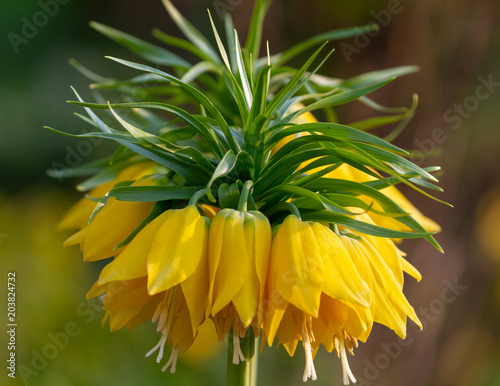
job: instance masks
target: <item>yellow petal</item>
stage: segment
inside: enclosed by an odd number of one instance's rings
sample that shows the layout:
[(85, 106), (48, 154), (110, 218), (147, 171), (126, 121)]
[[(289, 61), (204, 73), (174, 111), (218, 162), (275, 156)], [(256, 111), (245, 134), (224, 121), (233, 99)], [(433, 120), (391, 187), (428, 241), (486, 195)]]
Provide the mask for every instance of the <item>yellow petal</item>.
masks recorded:
[[(381, 190), (381, 192), (385, 194), (401, 207), (404, 211), (408, 213), (429, 232), (441, 232), (441, 227), (436, 222), (422, 214), (396, 187), (392, 186)], [(372, 215), (381, 222), (381, 227), (383, 223), (388, 224), (387, 228), (393, 229), (397, 229), (397, 227), (404, 231), (410, 231), (410, 229), (395, 219), (374, 214)], [(371, 212), (369, 216), (372, 216)]]
[(110, 332), (114, 332), (124, 327), (132, 320), (137, 316), (141, 309), (140, 307), (138, 308), (132, 308), (120, 310), (116, 311), (108, 312), (109, 316), (110, 326)]
[(248, 276), (246, 281), (240, 290), (234, 297), (232, 301), (245, 328), (249, 326), (256, 316), (260, 305), (263, 299), (270, 256), (271, 244), (271, 228), (269, 222), (266, 217), (259, 212), (253, 211), (243, 213), (243, 228), (245, 243), (249, 259)]
[(323, 293), (321, 299), (321, 304), (320, 308), (319, 317), (323, 322), (328, 329), (332, 331), (335, 335), (341, 336), (343, 329), (348, 317), (349, 313), (349, 308), (343, 303)]
[(95, 282), (91, 288), (86, 295), (86, 298), (89, 299), (99, 296), (103, 295), (107, 290), (105, 286), (102, 286), (98, 285), (98, 282)]
[[(248, 244), (250, 240), (245, 236), (244, 221), (244, 213), (242, 212), (230, 209), (224, 209), (215, 216), (210, 229), (209, 244), (209, 263), (210, 279), (209, 300), (212, 305), (212, 314), (214, 315), (222, 310), (240, 291), (244, 285), (247, 286), (247, 290), (243, 292), (241, 300), (244, 304), (245, 299), (251, 298), (250, 292), (255, 292), (256, 283), (251, 280), (247, 283), (253, 263)], [(251, 305), (256, 306), (255, 302)]]
[(293, 306), (289, 306), (284, 314), (282, 318), (276, 335), (278, 336), (280, 342), (288, 352), (290, 356), (294, 355), (298, 342), (302, 339), (301, 328), (302, 326), (300, 322), (301, 318), (300, 313), (302, 312)]
[(351, 335), (355, 337), (360, 341), (365, 342), (370, 334), (373, 326), (373, 316), (371, 310), (353, 303), (343, 302), (348, 308), (348, 316), (344, 326), (344, 330)]
[[(80, 229), (88, 225), (90, 217), (97, 203), (98, 202), (92, 200), (85, 196), (75, 203), (64, 215), (59, 225), (59, 229)], [(108, 191), (112, 189), (117, 182), (113, 180), (97, 187), (88, 193), (88, 196), (98, 200), (105, 195)]]
[[(270, 258), (272, 241), (272, 233), (269, 221), (264, 215), (259, 212), (253, 211), (249, 211), (249, 215), (253, 216), (253, 220), (255, 225), (255, 235), (254, 239), (255, 247), (254, 246), (255, 254), (255, 266), (256, 272), (260, 285), (260, 290), (259, 303), (262, 304), (264, 298)], [(259, 305), (259, 325), (262, 318), (262, 313)]]
[(160, 295), (156, 295), (152, 297), (150, 301), (143, 307), (139, 311), (136, 316), (132, 318), (127, 322), (126, 327), (129, 330), (146, 322), (152, 319), (158, 306), (161, 301), (161, 293)]
[(422, 280), (422, 276), (420, 273), (412, 264), (407, 261), (404, 257), (400, 256), (401, 265), (404, 272), (405, 272), (416, 279), (418, 281)]
[(269, 300), (264, 309), (264, 313), (263, 334), (264, 334), (268, 344), (271, 347), (282, 319), (289, 305), (289, 303), (276, 292), (270, 292)]
[(145, 175), (153, 173), (155, 170), (155, 164), (151, 162), (141, 162), (127, 167), (120, 172), (116, 178), (97, 187), (90, 191), (86, 196), (82, 198), (69, 209), (64, 216), (59, 225), (59, 228), (64, 229), (69, 229), (82, 228), (86, 226), (96, 205), (96, 202), (86, 197), (88, 196), (95, 199), (99, 199), (102, 197), (118, 183), (124, 181), (135, 180)]
[(192, 333), (190, 315), (183, 293), (180, 287), (177, 287), (175, 313), (169, 332), (169, 341), (173, 347), (178, 347), (182, 351), (186, 351), (192, 344), (195, 338)]
[(135, 202), (115, 201), (108, 204), (97, 214), (89, 225), (88, 235), (83, 250), (83, 257), (84, 261), (95, 261), (105, 259), (110, 257), (116, 255), (115, 247), (123, 241), (147, 216), (153, 207), (153, 203), (145, 202)]
[(320, 298), (324, 281), (324, 267), (320, 257), (321, 252), (310, 224), (302, 221), (293, 215), (289, 215), (284, 221), (277, 232), (272, 243), (272, 248), (269, 272), (269, 291), (278, 291), (282, 297), (302, 311), (314, 317), (318, 317)]
[[(391, 270), (401, 288), (403, 287), (404, 279), (401, 265), (400, 256), (401, 251), (397, 247), (393, 240), (386, 238), (363, 234), (359, 232), (353, 232), (358, 234), (366, 241), (370, 243), (383, 259), (386, 264)], [(358, 220), (369, 224), (376, 225), (375, 223), (367, 213), (354, 216)]]
[(406, 316), (410, 317), (415, 323), (421, 327), (421, 324), (413, 308), (408, 302), (402, 291), (400, 286), (389, 268), (372, 245), (362, 238), (355, 240), (351, 240), (354, 247), (358, 251), (358, 256), (368, 262), (372, 269), (373, 281), (372, 289), (374, 296), (374, 313), (374, 321), (383, 324), (392, 329), (403, 339), (406, 335)]
[(326, 350), (330, 352), (333, 348), (333, 334), (326, 326), (321, 318), (312, 318), (312, 329), (314, 336), (314, 340), (310, 343), (313, 351), (313, 358), (315, 357), (322, 343)]
[(195, 336), (199, 325), (201, 324), (204, 319), (208, 301), (208, 291), (209, 287), (208, 274), (208, 238), (209, 226), (208, 222), (205, 222), (205, 235), (203, 239), (202, 255), (199, 263), (194, 273), (181, 283), (181, 286), (190, 315), (193, 337)]
[(198, 203), (197, 205), (204, 213), (211, 221), (220, 210), (220, 208), (206, 204)]
[(194, 273), (205, 253), (206, 244), (205, 239), (208, 235), (205, 221), (200, 215), (196, 206), (189, 206), (183, 209), (174, 211), (164, 222), (157, 231), (147, 258), (148, 286), (148, 292), (152, 295), (169, 289), (185, 280)]
[(115, 283), (115, 288), (107, 293), (104, 302), (103, 309), (107, 311), (116, 311), (121, 309), (142, 307), (151, 300), (151, 296), (148, 295), (146, 288), (146, 277), (141, 278), (129, 281)]
[(325, 268), (325, 278), (323, 292), (330, 296), (331, 298), (348, 301), (365, 307), (369, 307), (371, 302), (371, 291), (365, 282), (360, 276), (344, 245), (338, 236), (331, 230), (325, 226), (319, 223), (312, 223), (311, 226), (316, 236), (321, 253), (321, 258)]
[(168, 218), (172, 215), (173, 211), (168, 210), (157, 217), (141, 230), (123, 250), (112, 262), (105, 266), (100, 275), (98, 283), (101, 285), (113, 281), (126, 281), (142, 277), (147, 275), (147, 257), (152, 245), (153, 240), (159, 229)]
[(67, 248), (66, 247), (78, 244), (80, 244), (81, 250), (83, 250), (86, 241), (88, 236), (89, 231), (89, 227), (86, 227), (81, 230), (70, 237), (64, 242), (63, 247)]

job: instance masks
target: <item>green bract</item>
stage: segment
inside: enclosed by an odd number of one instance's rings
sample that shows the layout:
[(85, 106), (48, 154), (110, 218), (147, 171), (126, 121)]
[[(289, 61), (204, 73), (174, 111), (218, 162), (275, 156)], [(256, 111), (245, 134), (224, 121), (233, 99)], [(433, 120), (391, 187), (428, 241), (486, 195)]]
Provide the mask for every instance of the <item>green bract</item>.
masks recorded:
[[(75, 92), (77, 100), (69, 102), (84, 108), (89, 117), (78, 116), (93, 125), (94, 131), (76, 136), (107, 138), (121, 145), (109, 159), (56, 173), (63, 177), (93, 175), (78, 187), (87, 191), (113, 178), (127, 165), (148, 159), (162, 165), (169, 171), (152, 186), (132, 186), (121, 184), (110, 190), (97, 206), (95, 213), (112, 197), (126, 201), (187, 203), (197, 191), (207, 189), (199, 201), (216, 207), (237, 209), (245, 181), (253, 181), (253, 186), (248, 197), (248, 210), (258, 210), (268, 217), (272, 226), (281, 223), (290, 210), (299, 212), (304, 220), (335, 224), (370, 235), (393, 238), (424, 238), (440, 250), (434, 238), (410, 215), (379, 190), (401, 182), (422, 192), (421, 187), (439, 190), (434, 184), (437, 180), (431, 173), (440, 168), (421, 168), (408, 160), (406, 151), (370, 133), (371, 128), (400, 122), (388, 139), (394, 139), (415, 112), (416, 101), (408, 108), (389, 108), (378, 105), (368, 95), (403, 75), (417, 71), (413, 65), (366, 73), (348, 79), (328, 78), (317, 73), (333, 52), (325, 53), (326, 40), (336, 40), (363, 34), (374, 26), (327, 32), (307, 40), (282, 53), (271, 55), (268, 43), (266, 56), (260, 57), (263, 19), (271, 1), (257, 0), (247, 39), (244, 45), (240, 42), (229, 15), (224, 16), (225, 42), (221, 37), (210, 15), (216, 46), (181, 15), (169, 0), (163, 0), (166, 9), (186, 38), (178, 38), (154, 29), (153, 34), (164, 45), (185, 51), (197, 59), (191, 62), (165, 48), (152, 44), (98, 23), (90, 24), (93, 28), (129, 49), (148, 65), (110, 57), (118, 65), (129, 67), (138, 73), (133, 78), (122, 80), (95, 75), (74, 60), (73, 65), (95, 82), (90, 87), (99, 94), (99, 103), (86, 102)], [(337, 122), (335, 106), (358, 100), (382, 115), (347, 125)], [(352, 208), (358, 213), (370, 211), (397, 219), (414, 232), (392, 230), (353, 219)], [(375, 177), (373, 181), (359, 182), (327, 178), (323, 176), (344, 163)], [(316, 49), (300, 69), (292, 68), (287, 63), (311, 48)], [(309, 112), (321, 112), (329, 121), (300, 123), (296, 119)], [(122, 94), (120, 103), (107, 103), (104, 93), (111, 90)], [(384, 210), (375, 210), (358, 196), (369, 197)], [(288, 142), (275, 152), (276, 145), (286, 138)]]

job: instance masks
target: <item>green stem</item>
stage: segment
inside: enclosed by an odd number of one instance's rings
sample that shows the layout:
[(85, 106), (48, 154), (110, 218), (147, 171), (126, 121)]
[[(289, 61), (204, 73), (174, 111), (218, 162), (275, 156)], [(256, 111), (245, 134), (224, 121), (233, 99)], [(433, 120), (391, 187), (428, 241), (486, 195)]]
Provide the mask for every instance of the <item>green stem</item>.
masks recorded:
[(274, 214), (280, 211), (286, 210), (289, 211), (298, 218), (301, 219), (301, 217), (300, 212), (296, 206), (291, 203), (287, 202), (283, 202), (275, 205), (270, 209), (265, 212), (266, 216), (269, 217)]
[(252, 328), (249, 328), (244, 338), (240, 338), (240, 348), (246, 360), (241, 362), (237, 365), (233, 363), (233, 335), (231, 330), (228, 336), (227, 374), (227, 381), (226, 386), (256, 386), (257, 382), (258, 341)]
[(251, 190), (253, 186), (253, 181), (249, 180), (244, 183), (240, 197), (240, 198), (237, 210), (240, 211), (245, 211), (246, 213), (247, 209), (248, 205), (247, 206), (250, 190)]
[(188, 204), (189, 205), (196, 205), (199, 200), (203, 197), (207, 195), (207, 189), (205, 188), (198, 191), (193, 195)]

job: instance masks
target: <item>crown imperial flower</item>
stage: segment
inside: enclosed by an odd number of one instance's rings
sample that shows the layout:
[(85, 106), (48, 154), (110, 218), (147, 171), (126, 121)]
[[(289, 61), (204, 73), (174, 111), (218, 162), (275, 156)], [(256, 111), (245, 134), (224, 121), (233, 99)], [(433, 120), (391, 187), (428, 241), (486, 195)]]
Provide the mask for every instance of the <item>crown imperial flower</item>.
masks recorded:
[[(101, 297), (111, 331), (135, 327), (151, 319), (161, 338), (147, 354), (162, 363), (168, 343), (172, 348), (162, 370), (176, 372), (177, 356), (199, 341), (200, 326), (213, 328), (220, 341), (228, 339), (228, 384), (254, 385), (258, 339), (272, 347), (276, 341), (293, 357), (300, 342), (305, 350), (304, 381), (318, 378), (313, 360), (321, 345), (341, 359), (344, 383), (357, 382), (346, 356), (369, 338), (374, 323), (383, 324), (404, 339), (408, 319), (423, 327), (403, 292), (404, 272), (420, 281), (421, 275), (397, 245), (405, 238), (422, 238), (441, 251), (432, 235), (441, 228), (409, 202), (395, 185), (404, 184), (434, 199), (422, 188), (437, 190), (436, 167), (422, 168), (408, 160), (408, 152), (370, 133), (371, 128), (400, 121), (393, 138), (415, 112), (416, 101), (408, 108), (385, 108), (372, 100), (370, 94), (398, 77), (417, 71), (413, 65), (375, 71), (344, 80), (316, 75), (331, 53), (316, 65), (326, 43), (316, 49), (300, 68), (289, 67), (288, 61), (325, 41), (372, 32), (373, 26), (332, 31), (317, 36), (274, 56), (269, 44), (266, 55), (260, 58), (263, 21), (271, 0), (256, 0), (247, 41), (242, 46), (228, 14), (225, 20), (227, 43), (222, 40), (210, 15), (216, 47), (167, 0), (161, 0), (174, 22), (186, 36), (185, 40), (155, 30), (154, 36), (165, 43), (190, 52), (190, 59), (95, 22), (90, 26), (133, 51), (152, 66), (110, 57), (113, 61), (142, 73), (126, 81), (95, 75), (74, 60), (73, 65), (96, 82), (91, 87), (102, 94), (111, 89), (126, 94), (123, 103), (88, 103), (77, 92), (74, 104), (84, 108), (96, 130), (83, 135), (113, 140), (121, 146), (111, 158), (56, 173), (66, 177), (90, 175), (78, 188), (89, 192), (64, 215), (60, 227), (79, 229), (64, 245), (80, 245), (85, 262), (111, 258), (86, 296)], [(356, 100), (385, 115), (347, 125), (337, 122), (336, 106)], [(319, 122), (316, 116), (328, 118)]]

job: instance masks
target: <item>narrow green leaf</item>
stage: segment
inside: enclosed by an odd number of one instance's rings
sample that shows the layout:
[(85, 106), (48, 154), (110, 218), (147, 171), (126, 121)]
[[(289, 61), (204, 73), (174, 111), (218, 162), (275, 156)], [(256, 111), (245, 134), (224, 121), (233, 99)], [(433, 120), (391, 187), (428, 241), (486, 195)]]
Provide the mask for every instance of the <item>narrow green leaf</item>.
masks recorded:
[(182, 15), (173, 5), (170, 0), (162, 0), (165, 7), (170, 15), (172, 19), (178, 27), (191, 42), (197, 47), (208, 55), (216, 63), (220, 63), (220, 59), (215, 51), (212, 46), (201, 32), (185, 18)]
[(361, 149), (375, 158), (380, 161), (390, 163), (388, 164), (397, 165), (401, 169), (402, 173), (409, 173), (413, 172), (423, 177), (435, 182), (439, 182), (436, 178), (426, 171), (410, 161), (396, 154), (394, 154), (383, 149), (372, 145), (368, 143), (357, 142), (356, 144), (350, 144), (350, 146), (354, 146), (359, 149)]
[[(309, 105), (293, 113), (292, 117), (300, 116), (308, 112), (328, 107), (335, 106), (347, 103), (360, 98), (380, 88), (394, 80), (396, 78), (391, 78), (391, 79), (382, 81), (375, 84), (350, 91), (343, 91), (325, 98)], [(293, 118), (289, 119), (292, 120)]]
[[(387, 149), (391, 151), (403, 154), (407, 154), (406, 151), (375, 136), (358, 130), (345, 125), (321, 122), (311, 122), (313, 123), (298, 124), (284, 129), (271, 136), (266, 142), (266, 147), (271, 148), (275, 146), (278, 142), (287, 137), (301, 133), (311, 133), (316, 132), (324, 134), (327, 138), (324, 140), (333, 139), (363, 142), (376, 146)], [(307, 138), (310, 136), (306, 135), (300, 138)], [(268, 130), (273, 132), (273, 126)]]
[(249, 111), (253, 102), (252, 90), (250, 85), (244, 63), (238, 36), (238, 35), (235, 29), (234, 33), (235, 37), (236, 51), (236, 55), (237, 65), (243, 87), (243, 90)]
[[(363, 195), (371, 198), (377, 201), (384, 211), (388, 213), (406, 213), (402, 208), (383, 193), (363, 183), (359, 183), (340, 179), (321, 178), (305, 186), (310, 190), (328, 193), (353, 193)], [(408, 227), (417, 232), (423, 233), (427, 231), (411, 216), (406, 216), (402, 217), (398, 217), (397, 220)], [(430, 236), (423, 237), (439, 250), (441, 250), (441, 246)]]
[(395, 140), (408, 124), (409, 122), (413, 117), (416, 109), (418, 105), (418, 98), (417, 94), (413, 94), (413, 101), (411, 106), (406, 113), (405, 113), (403, 118), (392, 132), (387, 135), (384, 139), (385, 140), (389, 142), (391, 142)]
[(419, 66), (399, 66), (375, 71), (367, 72), (362, 74), (345, 80), (341, 82), (339, 86), (342, 88), (351, 89), (356, 89), (368, 86), (372, 84), (399, 77), (405, 75), (415, 73), (419, 71)]
[(83, 164), (72, 168), (65, 168), (57, 170), (55, 169), (51, 169), (47, 170), (47, 174), (51, 177), (60, 179), (65, 178), (81, 177), (84, 176), (93, 175), (99, 172), (109, 166), (110, 162), (110, 157), (105, 158)]
[(202, 186), (191, 186), (165, 185), (156, 185), (152, 186), (135, 186), (117, 187), (111, 190), (108, 195), (110, 197), (114, 197), (118, 200), (122, 201), (145, 202), (154, 202), (168, 200), (188, 200), (198, 191), (204, 187)]
[(188, 92), (201, 103), (217, 122), (226, 137), (233, 152), (239, 151), (239, 147), (235, 141), (227, 123), (220, 112), (207, 97), (207, 96), (195, 88), (181, 81), (177, 78), (171, 75), (152, 67), (112, 57), (107, 58), (132, 68), (143, 71), (157, 74), (175, 83)]
[(398, 231), (380, 227), (375, 225), (356, 220), (346, 216), (325, 211), (313, 211), (315, 212), (304, 213), (302, 216), (303, 220), (326, 222), (337, 224), (345, 227), (349, 229), (373, 236), (388, 238), (393, 238), (410, 239), (432, 237), (430, 233), (426, 232), (421, 233), (417, 233)]
[(286, 83), (286, 84), (273, 99), (269, 105), (265, 114), (270, 116), (274, 115), (284, 104), (307, 80), (312, 74), (307, 77), (301, 82), (302, 77), (315, 59), (319, 54), (326, 44), (325, 42), (321, 47), (316, 50), (315, 52), (303, 66), (297, 71), (295, 73), (291, 80)]
[(272, 1), (262, 0), (256, 0), (255, 3), (245, 46), (246, 51), (251, 54), (253, 58), (259, 58), (263, 27), (264, 20)]
[(149, 43), (123, 32), (96, 22), (91, 22), (90, 26), (96, 30), (129, 49), (141, 57), (153, 63), (158, 64), (175, 67), (190, 68), (191, 64), (179, 56), (167, 50)]
[(213, 58), (202, 50), (190, 42), (182, 38), (179, 38), (168, 34), (156, 28), (152, 30), (152, 35), (159, 40), (171, 46), (175, 47), (180, 48), (187, 51), (192, 53), (202, 60), (207, 61), (213, 63)]
[(78, 62), (76, 59), (72, 58), (69, 59), (69, 64), (82, 74), (94, 82), (105, 83), (109, 81), (109, 79), (101, 76), (91, 71)]
[(363, 131), (367, 131), (379, 127), (388, 125), (397, 122), (401, 121), (405, 116), (405, 114), (397, 114), (399, 115), (394, 115), (378, 117), (370, 118), (365, 120), (349, 123), (348, 126)]
[(180, 80), (185, 83), (189, 83), (197, 79), (201, 75), (208, 72), (212, 72), (217, 74), (220, 73), (220, 69), (211, 62), (205, 61), (197, 64), (192, 67), (184, 74)]
[(296, 196), (302, 197), (306, 197), (312, 200), (316, 200), (318, 202), (322, 204), (325, 209), (333, 213), (348, 215), (352, 215), (352, 212), (343, 208), (339, 205), (333, 201), (319, 194), (307, 189), (298, 186), (286, 185), (279, 185), (269, 190), (266, 194), (272, 194), (276, 192), (284, 192), (292, 194)]
[(275, 65), (280, 65), (287, 62), (308, 49), (328, 41), (342, 40), (372, 32), (378, 30), (378, 26), (374, 24), (370, 24), (363, 26), (353, 27), (331, 31), (317, 35), (300, 43), (289, 49), (283, 53), (273, 56), (272, 60)]
[[(248, 103), (245, 97), (245, 94), (240, 85), (234, 76), (228, 56), (211, 16), (210, 11), (208, 11), (209, 17), (215, 38), (221, 55), (224, 63), (227, 69), (226, 75), (227, 75), (233, 87), (234, 96), (243, 122), (247, 119), (249, 107)], [(235, 57), (238, 62), (238, 55), (236, 52)]]
[(67, 136), (76, 138), (89, 137), (98, 138), (109, 139), (117, 141), (124, 141), (132, 143), (139, 143), (134, 137), (128, 134), (120, 133), (112, 133), (94, 132), (90, 132), (79, 134), (74, 134), (63, 132), (53, 128), (44, 127), (55, 133)]
[[(253, 101), (248, 118), (246, 126), (247, 128), (251, 126), (251, 122), (253, 122), (256, 118), (258, 116), (264, 113), (266, 109), (267, 98), (269, 87), (269, 76), (272, 66), (266, 66), (261, 68), (257, 76), (257, 78), (253, 92)], [(250, 134), (249, 132), (247, 136), (248, 129), (245, 133), (245, 139), (247, 139)]]
[(236, 49), (235, 39), (233, 34), (234, 28), (234, 24), (230, 13), (226, 12), (224, 15), (224, 24), (227, 43), (227, 46), (229, 50), (229, 56), (231, 67), (231, 72), (235, 74), (237, 70)]
[(159, 146), (175, 155), (184, 155), (209, 172), (213, 171), (215, 168), (200, 151), (190, 146), (182, 147), (172, 143), (162, 138), (148, 133), (132, 125), (120, 117), (112, 108), (108, 101), (108, 106), (114, 116), (118, 121), (132, 136), (140, 141), (144, 140), (148, 143)]
[[(211, 131), (196, 118), (191, 114), (175, 106), (163, 103), (153, 102), (135, 102), (130, 103), (124, 103), (112, 104), (111, 107), (116, 109), (123, 108), (131, 109), (135, 108), (148, 109), (154, 109), (170, 113), (178, 117), (183, 120), (196, 130), (201, 137), (207, 142), (216, 155), (222, 156), (222, 149), (220, 144), (217, 140), (215, 133)], [(97, 109), (108, 109), (107, 104), (98, 104), (79, 102), (74, 102), (70, 101), (69, 103)]]
[(240, 151), (237, 156), (238, 173), (241, 173), (241, 178), (246, 181), (249, 180), (253, 180), (255, 176), (255, 164), (253, 159), (251, 155), (245, 151)]
[[(180, 175), (189, 183), (193, 185), (204, 184), (204, 179), (203, 170), (196, 165), (179, 161), (175, 156), (168, 153), (146, 148), (140, 145), (119, 140), (117, 142), (121, 145), (126, 147), (133, 151), (146, 157), (174, 171)], [(108, 126), (88, 107), (84, 107), (87, 113), (95, 124), (104, 132), (111, 133), (116, 132)], [(83, 103), (83, 101), (77, 92), (73, 89), (79, 101)]]

